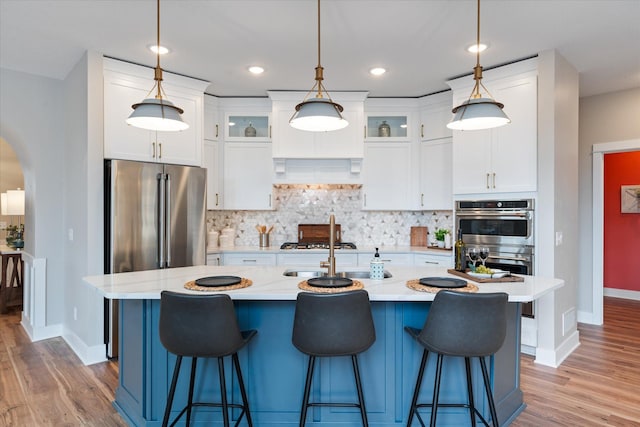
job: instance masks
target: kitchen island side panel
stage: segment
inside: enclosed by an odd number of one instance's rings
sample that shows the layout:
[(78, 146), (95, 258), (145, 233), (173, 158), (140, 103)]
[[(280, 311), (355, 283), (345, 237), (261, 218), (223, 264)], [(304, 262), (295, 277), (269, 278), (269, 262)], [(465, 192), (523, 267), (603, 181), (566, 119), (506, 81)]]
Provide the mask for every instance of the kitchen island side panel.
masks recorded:
[[(296, 301), (235, 301), (241, 329), (258, 329), (258, 334), (239, 354), (253, 419), (255, 426), (297, 426), (308, 359), (290, 343)], [(370, 349), (359, 356), (360, 367), (369, 422), (373, 426), (399, 426), (405, 424), (422, 352), (422, 348), (403, 331), (405, 325), (421, 328), (428, 313), (430, 302), (371, 302), (377, 340)], [(119, 386), (116, 392), (115, 406), (132, 426), (160, 426), (176, 356), (168, 354), (159, 341), (158, 328), (159, 300), (125, 300), (120, 314), (123, 340)], [(518, 304), (510, 304), (510, 320), (513, 324), (508, 339), (495, 360), (504, 360), (508, 363), (490, 363), (492, 376), (502, 396), (497, 401), (500, 420), (512, 420), (523, 407), (518, 377), (514, 377), (514, 365), (519, 376), (519, 331)], [(317, 366), (311, 400), (355, 401), (355, 387), (349, 357), (321, 358)], [(444, 366), (441, 401), (464, 401), (466, 397), (463, 362), (461, 358), (448, 358)], [(311, 426), (356, 425), (360, 423), (359, 412), (353, 408), (322, 407), (309, 409), (307, 424)], [(199, 359), (194, 400), (220, 400), (216, 361)], [(176, 416), (186, 403), (190, 360), (185, 357), (171, 417)], [(468, 412), (461, 408), (442, 408), (438, 414), (439, 425), (451, 426), (468, 424)], [(222, 425), (220, 410), (216, 408), (199, 408), (194, 410), (193, 425)], [(479, 368), (474, 362), (473, 371), (476, 404), (484, 415), (489, 416)], [(430, 357), (420, 397), (424, 401), (431, 400), (435, 357)], [(230, 362), (226, 360), (227, 385), (235, 401), (241, 401), (236, 378), (231, 376)], [(194, 325), (194, 327), (215, 327), (215, 325)], [(233, 419), (237, 418), (238, 412), (234, 410)]]

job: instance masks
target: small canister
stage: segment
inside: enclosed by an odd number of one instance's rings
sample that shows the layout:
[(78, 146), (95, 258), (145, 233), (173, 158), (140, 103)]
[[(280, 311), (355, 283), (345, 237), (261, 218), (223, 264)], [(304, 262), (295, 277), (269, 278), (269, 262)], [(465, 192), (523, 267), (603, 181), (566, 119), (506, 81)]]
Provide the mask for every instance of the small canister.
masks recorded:
[(378, 137), (387, 137), (387, 138), (391, 136), (391, 131), (390, 126), (391, 125), (387, 124), (386, 120), (383, 120), (381, 124), (378, 127)]
[(370, 263), (370, 279), (379, 280), (384, 279), (384, 262), (380, 258), (379, 252), (377, 247), (376, 252), (373, 258)]

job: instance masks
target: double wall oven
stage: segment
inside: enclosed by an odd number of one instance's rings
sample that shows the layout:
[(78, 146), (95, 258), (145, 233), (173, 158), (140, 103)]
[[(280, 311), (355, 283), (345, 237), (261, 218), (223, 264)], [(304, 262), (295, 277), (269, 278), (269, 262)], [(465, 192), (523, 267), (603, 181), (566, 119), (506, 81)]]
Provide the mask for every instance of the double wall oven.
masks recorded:
[[(516, 274), (532, 275), (534, 271), (535, 254), (534, 233), (534, 199), (521, 199), (519, 200), (497, 200), (457, 201), (455, 214), (456, 228), (462, 230), (464, 243), (467, 247), (482, 246), (488, 247), (490, 252), (485, 264), (491, 268), (496, 268), (509, 271)], [(534, 303), (525, 303), (522, 308), (523, 316), (534, 317)]]

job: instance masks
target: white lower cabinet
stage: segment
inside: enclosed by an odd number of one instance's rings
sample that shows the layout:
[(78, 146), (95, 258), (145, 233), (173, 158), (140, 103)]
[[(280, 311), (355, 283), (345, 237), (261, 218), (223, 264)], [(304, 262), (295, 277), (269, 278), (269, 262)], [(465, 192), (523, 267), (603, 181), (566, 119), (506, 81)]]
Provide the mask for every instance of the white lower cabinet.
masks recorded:
[[(328, 259), (328, 251), (325, 253), (290, 253), (285, 254), (279, 253), (277, 259), (277, 264), (285, 266), (297, 266), (312, 267), (311, 270), (323, 270), (320, 266), (320, 262), (327, 261)], [(336, 270), (339, 271), (344, 270), (345, 267), (353, 267), (358, 265), (358, 254), (340, 253), (335, 253), (336, 263)]]
[[(378, 260), (384, 262), (384, 268), (387, 269), (391, 268), (394, 266), (409, 266), (413, 265), (414, 255), (411, 253), (385, 253), (382, 247), (379, 252), (380, 252), (380, 256)], [(374, 253), (368, 254), (359, 253), (358, 256), (358, 265), (363, 267), (365, 266), (369, 266), (371, 261), (374, 257)]]
[(211, 266), (218, 266), (222, 265), (222, 257), (221, 253), (208, 253), (206, 256), (206, 265)]
[(409, 210), (411, 206), (411, 147), (411, 143), (403, 142), (396, 142), (384, 143), (373, 142), (365, 144), (365, 154), (363, 163), (362, 210)]
[(273, 181), (273, 163), (270, 143), (247, 143), (241, 142), (224, 144), (223, 205), (225, 210), (274, 210), (272, 197)]
[(241, 253), (223, 253), (222, 257), (222, 261), (223, 265), (268, 265), (275, 266), (277, 258), (275, 253), (270, 254), (254, 253)]
[(451, 254), (435, 255), (437, 254), (414, 254), (414, 266), (439, 266), (451, 268), (453, 267), (453, 255)]

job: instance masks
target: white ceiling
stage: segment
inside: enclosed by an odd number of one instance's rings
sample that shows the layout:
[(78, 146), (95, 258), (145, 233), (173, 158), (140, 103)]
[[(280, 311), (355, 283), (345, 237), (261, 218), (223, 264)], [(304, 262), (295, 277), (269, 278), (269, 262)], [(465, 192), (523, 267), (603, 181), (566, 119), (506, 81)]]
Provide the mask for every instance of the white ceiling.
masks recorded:
[[(419, 96), (447, 89), (446, 80), (471, 73), (476, 58), (464, 49), (476, 40), (476, 0), (321, 0), (322, 65), (325, 69), (325, 85), (329, 91), (366, 90), (373, 96)], [(221, 96), (265, 96), (267, 90), (309, 90), (313, 84), (317, 59), (317, 13), (316, 0), (161, 0), (161, 43), (173, 50), (161, 59), (162, 69), (209, 81), (208, 93)], [(483, 0), (481, 4), (481, 40), (490, 46), (481, 56), (481, 64), (486, 68), (528, 57), (547, 49), (555, 49), (579, 70), (581, 97), (640, 86), (640, 0)], [(116, 58), (150, 66), (155, 65), (155, 56), (145, 47), (156, 42), (156, 2), (152, 0), (0, 0), (0, 67), (61, 79), (65, 78), (87, 49)], [(249, 75), (245, 68), (252, 64), (262, 65), (267, 71), (259, 77)], [(368, 76), (368, 68), (381, 65), (389, 70), (383, 77)]]

